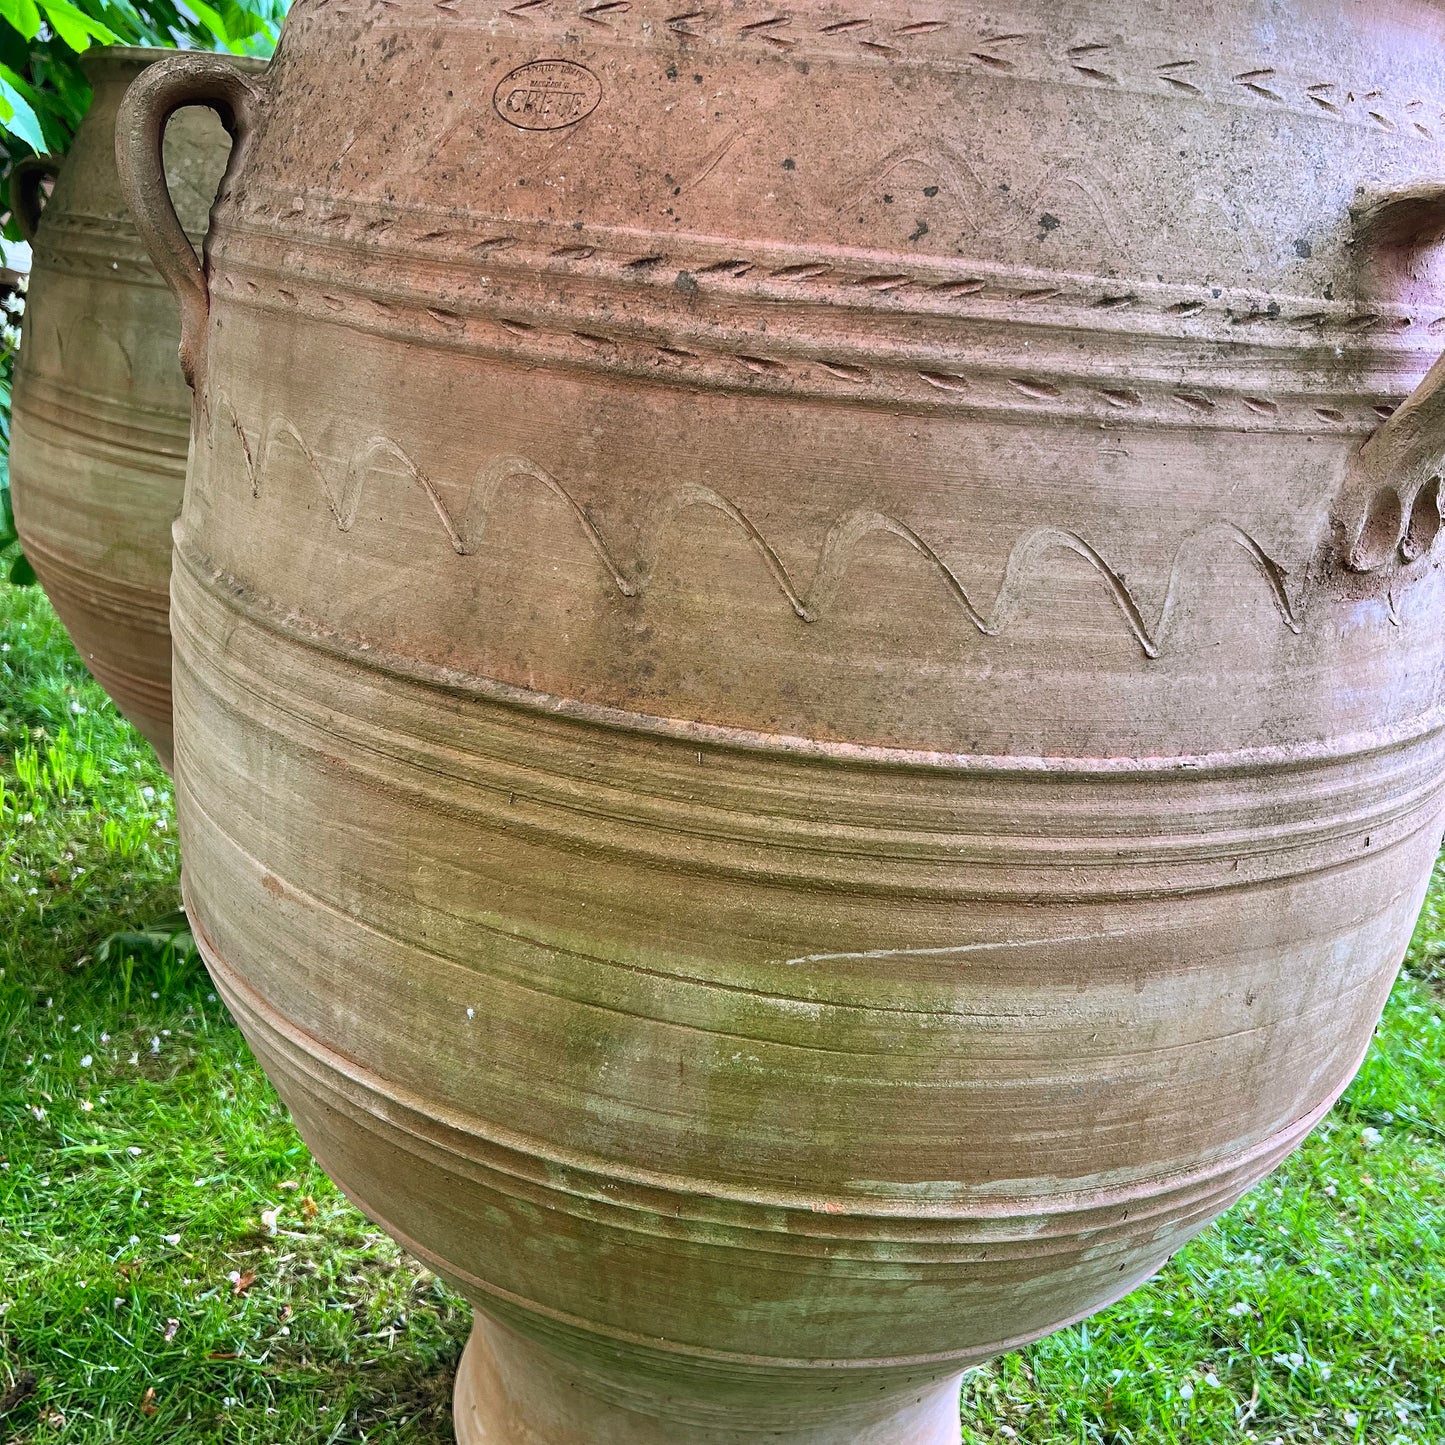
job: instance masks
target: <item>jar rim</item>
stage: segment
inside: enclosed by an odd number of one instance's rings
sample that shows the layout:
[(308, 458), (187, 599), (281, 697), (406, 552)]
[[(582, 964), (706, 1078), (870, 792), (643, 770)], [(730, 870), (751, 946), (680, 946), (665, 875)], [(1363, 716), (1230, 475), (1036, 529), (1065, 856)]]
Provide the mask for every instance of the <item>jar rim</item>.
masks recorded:
[(236, 65), (238, 69), (251, 73), (259, 73), (267, 67), (269, 60), (263, 57), (235, 55), (228, 52), (213, 52), (198, 50), (183, 50), (176, 47), (141, 45), (113, 45), (109, 46), (92, 46), (80, 55), (79, 64), (86, 77), (94, 84), (100, 77), (116, 70), (130, 70), (137, 74), (166, 56), (174, 54), (215, 54)]

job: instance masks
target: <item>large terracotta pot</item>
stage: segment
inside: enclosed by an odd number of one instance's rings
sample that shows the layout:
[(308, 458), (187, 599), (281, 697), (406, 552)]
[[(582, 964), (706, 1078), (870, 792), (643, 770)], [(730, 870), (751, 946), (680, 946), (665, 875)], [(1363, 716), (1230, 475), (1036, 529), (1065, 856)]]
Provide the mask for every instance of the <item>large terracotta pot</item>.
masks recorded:
[[(729, 4), (298, 0), (269, 73), (255, 81), (185, 57), (148, 71), (126, 99), (122, 159), (144, 232), (184, 304), (197, 404), (175, 579), (177, 770), (190, 916), (214, 977), (322, 1162), (359, 1204), (479, 1307), (456, 1398), (464, 1445), (956, 1441), (959, 1372), (1124, 1294), (1301, 1141), (1356, 1071), (1408, 940), (1443, 826), (1439, 374), (1388, 424), (1441, 345), (1445, 292), (1422, 241), (1444, 221), (1445, 14), (1425, 0), (1017, 3), (1005, 21), (935, 4)], [(241, 138), (202, 271), (168, 214), (155, 149), (169, 110), (212, 101)]]
[[(115, 164), (114, 122), (125, 88), (165, 51), (112, 46), (88, 52), (81, 62), (95, 95), (46, 203), (39, 183), (57, 164), (47, 159), (20, 163), (13, 180), (13, 214), (34, 250), (12, 412), (11, 470), (16, 521), (23, 547), (87, 666), (169, 767), (172, 747), (168, 599), (172, 526), (184, 488), (190, 397), (175, 355), (181, 329), (177, 306), (146, 254), (123, 202)], [(165, 165), (178, 214), (190, 235), (204, 237), (208, 212), (229, 153), (230, 140), (212, 112), (194, 108), (178, 118), (167, 137)], [(259, 71), (263, 62), (227, 61)]]

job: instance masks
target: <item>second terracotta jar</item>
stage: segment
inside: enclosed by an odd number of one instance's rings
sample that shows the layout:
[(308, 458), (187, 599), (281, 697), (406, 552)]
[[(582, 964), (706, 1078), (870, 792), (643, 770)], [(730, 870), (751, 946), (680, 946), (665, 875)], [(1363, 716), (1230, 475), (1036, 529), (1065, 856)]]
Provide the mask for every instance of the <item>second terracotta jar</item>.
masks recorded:
[[(126, 88), (145, 68), (169, 52), (144, 48), (93, 49), (81, 61), (95, 96), (64, 162), (23, 162), (13, 184), (15, 215), (34, 251), (12, 410), (11, 473), (16, 524), (26, 553), (88, 668), (170, 768), (172, 749), (169, 607), (171, 525), (180, 507), (185, 475), (190, 398), (177, 358), (181, 326), (176, 304), (140, 243), (120, 191), (114, 152), (114, 117)], [(178, 117), (167, 137), (165, 169), (184, 229), (199, 242), (230, 150), (230, 139), (212, 111), (194, 108)], [(57, 171), (53, 194), (44, 201), (40, 176)], [(226, 60), (259, 71), (263, 62)]]

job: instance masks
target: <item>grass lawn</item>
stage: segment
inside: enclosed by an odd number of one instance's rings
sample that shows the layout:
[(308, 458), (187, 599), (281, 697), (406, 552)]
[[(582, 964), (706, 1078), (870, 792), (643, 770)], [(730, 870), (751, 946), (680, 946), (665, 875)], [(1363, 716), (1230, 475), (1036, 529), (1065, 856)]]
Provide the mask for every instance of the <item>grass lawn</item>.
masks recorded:
[[(468, 1326), (468, 1309), (352, 1209), (317, 1169), (197, 963), (162, 937), (97, 957), (106, 937), (162, 917), (176, 907), (176, 850), (168, 780), (82, 669), (43, 597), (0, 584), (0, 1443), (164, 1441), (171, 1445), (273, 1445), (450, 1441), (449, 1379)], [(967, 1442), (1445, 1442), (1445, 877), (1439, 879), (1369, 1061), (1339, 1107), (1299, 1153), (1135, 1295), (1086, 1323), (973, 1373), (964, 1391)]]

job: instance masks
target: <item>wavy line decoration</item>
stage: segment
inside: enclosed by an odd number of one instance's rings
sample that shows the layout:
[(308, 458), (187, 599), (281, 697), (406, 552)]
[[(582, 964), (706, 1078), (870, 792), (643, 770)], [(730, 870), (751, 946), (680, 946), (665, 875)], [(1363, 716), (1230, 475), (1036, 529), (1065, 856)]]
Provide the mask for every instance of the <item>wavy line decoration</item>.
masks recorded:
[(500, 455), (483, 464), (472, 485), (464, 512), (456, 516), (432, 481), (395, 440), (378, 434), (355, 448), (338, 481), (292, 421), (278, 413), (262, 430), (258, 450), (225, 393), (217, 393), (209, 410), (211, 447), (215, 450), (220, 412), (239, 443), (252, 496), (259, 498), (279, 447), (294, 447), (319, 486), (339, 531), (349, 532), (355, 523), (366, 481), (381, 460), (401, 468), (431, 505), (453, 551), (461, 557), (478, 553), (485, 545), (489, 529), (504, 505), (504, 488), (525, 481), (551, 494), (570, 514), (613, 586), (626, 598), (641, 597), (658, 573), (665, 538), (687, 512), (701, 507), (723, 515), (742, 533), (796, 617), (808, 624), (823, 618), (840, 593), (857, 548), (874, 534), (892, 534), (923, 559), (980, 635), (998, 637), (1019, 614), (1031, 580), (1045, 574), (1059, 552), (1079, 557), (1092, 569), (1142, 653), (1151, 660), (1162, 656), (1182, 596), (1182, 569), (1207, 546), (1220, 542), (1240, 548), (1261, 578), (1284, 626), (1297, 635), (1302, 629), (1286, 586), (1287, 571), (1238, 525), (1220, 518), (1188, 535), (1176, 551), (1163, 604), (1152, 623), (1122, 577), (1089, 542), (1071, 530), (1044, 524), (1022, 534), (1010, 553), (1000, 587), (987, 611), (977, 604), (941, 555), (903, 520), (870, 509), (851, 510), (833, 522), (806, 586), (793, 576), (769, 541), (738, 506), (711, 488), (693, 482), (676, 485), (655, 504), (642, 531), (652, 543), (630, 570), (624, 569), (587, 513), (556, 477), (526, 456)]

